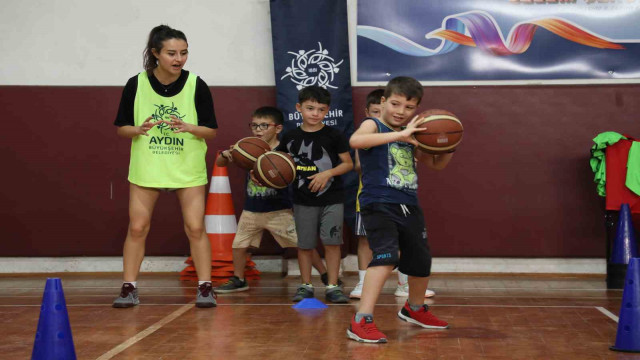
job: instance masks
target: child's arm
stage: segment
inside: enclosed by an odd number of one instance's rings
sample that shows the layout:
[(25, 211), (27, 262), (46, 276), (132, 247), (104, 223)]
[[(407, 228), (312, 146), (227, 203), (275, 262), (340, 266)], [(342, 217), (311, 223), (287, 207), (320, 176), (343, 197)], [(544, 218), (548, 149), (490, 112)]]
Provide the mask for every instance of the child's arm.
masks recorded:
[(308, 187), (312, 192), (316, 192), (320, 191), (324, 189), (327, 183), (332, 177), (341, 175), (347, 173), (353, 169), (353, 163), (349, 152), (339, 153), (339, 157), (342, 162), (334, 168), (318, 173), (308, 177), (308, 179), (312, 179)]
[(358, 150), (356, 148), (355, 153), (355, 161), (354, 170), (359, 174), (361, 174), (361, 164), (360, 162)]
[(230, 149), (222, 151), (218, 157), (216, 159), (216, 165), (220, 167), (226, 167), (229, 162), (233, 162), (233, 159), (231, 155), (231, 149), (234, 147), (231, 144)]
[(400, 141), (418, 145), (417, 141), (411, 136), (414, 132), (423, 131), (427, 128), (417, 128), (415, 124), (419, 116), (415, 116), (407, 125), (405, 129), (401, 131), (390, 132), (386, 133), (378, 133), (376, 123), (372, 120), (365, 120), (351, 137), (350, 142), (350, 146), (355, 149), (364, 149), (397, 141)]
[(163, 121), (169, 125), (171, 129), (175, 129), (174, 133), (181, 133), (186, 132), (190, 133), (195, 136), (204, 139), (213, 139), (217, 133), (217, 129), (213, 129), (208, 127), (190, 124), (183, 121), (175, 116), (171, 115), (171, 121)]
[(453, 157), (453, 152), (436, 155), (427, 153), (416, 148), (416, 150), (414, 151), (416, 159), (420, 162), (424, 164), (431, 169), (436, 170), (441, 170), (445, 168)]

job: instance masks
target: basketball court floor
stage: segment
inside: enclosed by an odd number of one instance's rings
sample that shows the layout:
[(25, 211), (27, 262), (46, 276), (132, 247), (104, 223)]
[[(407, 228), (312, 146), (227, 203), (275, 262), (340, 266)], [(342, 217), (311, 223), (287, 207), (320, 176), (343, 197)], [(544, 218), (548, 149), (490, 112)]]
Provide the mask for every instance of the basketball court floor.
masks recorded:
[[(358, 302), (342, 305), (330, 305), (324, 310), (294, 310), (290, 299), (298, 284), (299, 278), (265, 274), (260, 280), (250, 282), (250, 291), (218, 296), (218, 308), (200, 309), (194, 307), (195, 283), (179, 281), (177, 274), (143, 274), (138, 281), (141, 305), (130, 309), (115, 309), (110, 306), (121, 285), (120, 274), (65, 274), (36, 275), (0, 275), (0, 316), (3, 324), (0, 330), (0, 359), (26, 359), (30, 357), (38, 321), (43, 290), (47, 277), (61, 277), (78, 359), (397, 359), (640, 359), (640, 354), (619, 353), (608, 350), (615, 341), (622, 290), (607, 290), (603, 276), (487, 275), (434, 274), (429, 287), (438, 293), (434, 298), (425, 300), (436, 315), (452, 324), (448, 330), (426, 330), (399, 320), (396, 315), (406, 299), (394, 297), (396, 275), (392, 273), (378, 302), (375, 315), (376, 324), (389, 338), (388, 344), (362, 344), (348, 339), (345, 333)], [(350, 291), (357, 281), (357, 274), (344, 276), (346, 291)], [(324, 290), (318, 277), (314, 277), (317, 299), (324, 300)]]

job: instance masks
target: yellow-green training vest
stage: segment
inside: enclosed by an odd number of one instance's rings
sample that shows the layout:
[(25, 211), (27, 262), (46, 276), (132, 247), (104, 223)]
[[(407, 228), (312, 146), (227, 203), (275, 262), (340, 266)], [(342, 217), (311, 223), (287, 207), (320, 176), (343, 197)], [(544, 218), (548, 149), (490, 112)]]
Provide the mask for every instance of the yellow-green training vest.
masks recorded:
[[(148, 132), (149, 136), (139, 135), (132, 139), (129, 173), (128, 180), (132, 183), (143, 187), (162, 188), (181, 188), (199, 186), (207, 183), (207, 178), (205, 158), (207, 147), (204, 140), (189, 133), (174, 133), (167, 124), (163, 123), (155, 126)], [(151, 86), (146, 72), (141, 72), (138, 76), (138, 82), (134, 106), (134, 116), (135, 126), (139, 126), (151, 115), (153, 123), (161, 119), (170, 120), (170, 115), (174, 115), (187, 123), (198, 125), (198, 120), (195, 105), (196, 74), (190, 73), (182, 91), (173, 97), (164, 97), (156, 93)]]

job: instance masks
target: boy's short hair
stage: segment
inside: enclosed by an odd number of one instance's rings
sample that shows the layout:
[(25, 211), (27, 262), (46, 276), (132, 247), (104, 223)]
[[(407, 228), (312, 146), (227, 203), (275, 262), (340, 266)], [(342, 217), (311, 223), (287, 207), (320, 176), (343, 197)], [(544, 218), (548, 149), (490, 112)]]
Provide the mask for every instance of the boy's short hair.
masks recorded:
[(384, 97), (387, 99), (394, 94), (399, 95), (405, 96), (409, 100), (417, 98), (419, 104), (422, 98), (423, 94), (423, 88), (421, 84), (415, 79), (410, 77), (404, 77), (403, 76), (394, 78), (388, 82), (384, 92)]
[(321, 104), (330, 105), (331, 99), (331, 95), (329, 91), (319, 86), (310, 86), (306, 87), (299, 91), (298, 98), (298, 103), (301, 104), (305, 101), (311, 100), (315, 100), (317, 103)]
[(252, 117), (257, 118), (267, 118), (271, 119), (274, 123), (278, 125), (283, 125), (284, 121), (283, 113), (277, 108), (270, 106), (265, 106), (257, 109), (253, 112)]
[(375, 104), (380, 104), (381, 102), (381, 97), (385, 95), (384, 94), (385, 89), (377, 89), (372, 91), (367, 95), (366, 102), (366, 109), (369, 109), (370, 105)]

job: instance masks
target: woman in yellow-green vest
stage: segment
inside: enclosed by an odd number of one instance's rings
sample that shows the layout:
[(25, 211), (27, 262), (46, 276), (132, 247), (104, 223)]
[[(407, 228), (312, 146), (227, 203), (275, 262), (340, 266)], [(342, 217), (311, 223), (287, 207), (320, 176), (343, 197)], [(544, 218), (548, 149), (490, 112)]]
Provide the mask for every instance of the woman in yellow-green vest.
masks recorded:
[(188, 42), (183, 32), (161, 24), (151, 30), (144, 54), (144, 71), (129, 79), (124, 89), (115, 123), (118, 136), (132, 139), (129, 173), (130, 191), (129, 209), (130, 221), (123, 251), (124, 282), (119, 296), (112, 305), (119, 308), (133, 307), (139, 303), (136, 281), (145, 251), (145, 241), (150, 228), (152, 212), (161, 191), (175, 191), (179, 200), (189, 242), (199, 281), (196, 307), (216, 307), (215, 295), (212, 290), (210, 270), (211, 258), (210, 244), (204, 226), (205, 188), (208, 179), (206, 169), (205, 156), (207, 148), (205, 140), (216, 137), (217, 125), (210, 90), (205, 82), (194, 74), (183, 69), (188, 57)]

